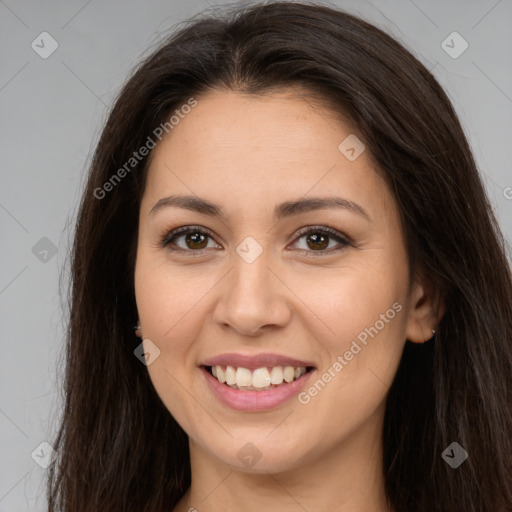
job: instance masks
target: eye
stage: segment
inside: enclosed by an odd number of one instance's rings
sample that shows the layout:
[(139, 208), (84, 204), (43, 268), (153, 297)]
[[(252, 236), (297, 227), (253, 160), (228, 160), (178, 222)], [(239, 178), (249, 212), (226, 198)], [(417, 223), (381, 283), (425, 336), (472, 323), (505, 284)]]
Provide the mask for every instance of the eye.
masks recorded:
[[(323, 226), (314, 226), (301, 229), (297, 235), (296, 241), (305, 238), (306, 242), (306, 248), (298, 250), (315, 256), (318, 256), (335, 253), (353, 245), (349, 237), (331, 228)], [(176, 252), (186, 253), (194, 256), (203, 254), (203, 251), (208, 248), (208, 239), (213, 240), (212, 234), (204, 228), (197, 226), (184, 226), (171, 231), (164, 236), (161, 241), (161, 247), (166, 248), (171, 251)], [(337, 241), (338, 248), (326, 250), (330, 244), (330, 240)], [(180, 246), (175, 242), (183, 237), (185, 246)]]
[[(299, 230), (297, 241), (305, 237), (306, 248), (300, 250), (315, 256), (330, 254), (340, 251), (349, 246), (353, 245), (350, 238), (331, 228), (319, 226), (310, 227)], [(329, 239), (336, 241), (339, 247), (332, 249), (326, 250), (329, 246)]]
[[(208, 238), (212, 239), (212, 237), (208, 230), (206, 230), (197, 226), (186, 226), (173, 230), (164, 236), (161, 242), (161, 246), (166, 248), (171, 251), (180, 252), (194, 253), (194, 255), (201, 254), (208, 244)], [(183, 237), (184, 239), (185, 246), (176, 246), (175, 241)]]

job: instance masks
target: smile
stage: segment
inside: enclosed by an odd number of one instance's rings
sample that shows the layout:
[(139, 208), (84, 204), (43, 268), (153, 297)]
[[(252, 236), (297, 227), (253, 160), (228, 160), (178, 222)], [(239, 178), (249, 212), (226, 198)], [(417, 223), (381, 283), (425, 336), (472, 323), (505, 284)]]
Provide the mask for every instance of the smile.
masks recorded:
[(265, 391), (273, 389), (287, 383), (293, 382), (312, 369), (311, 367), (299, 366), (295, 367), (291, 366), (285, 366), (261, 367), (252, 370), (244, 367), (240, 367), (216, 365), (207, 368), (212, 375), (221, 383), (225, 384), (233, 389), (248, 391)]
[[(214, 367), (204, 366), (199, 367), (206, 381), (207, 388), (211, 394), (212, 398), (228, 408), (244, 412), (258, 412), (269, 411), (282, 405), (291, 400), (304, 390), (317, 371), (314, 367), (261, 367), (252, 370), (242, 367), (215, 365)], [(226, 383), (226, 376), (230, 380)], [(277, 384), (272, 383), (272, 378)], [(212, 373), (216, 371), (216, 376)]]

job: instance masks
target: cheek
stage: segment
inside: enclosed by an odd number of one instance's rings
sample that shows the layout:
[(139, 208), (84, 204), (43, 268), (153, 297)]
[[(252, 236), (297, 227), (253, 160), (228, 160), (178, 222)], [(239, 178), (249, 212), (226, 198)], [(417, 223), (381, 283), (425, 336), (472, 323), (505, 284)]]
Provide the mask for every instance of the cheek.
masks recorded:
[[(321, 318), (329, 328), (327, 335), (321, 338), (323, 352), (322, 363), (317, 378), (299, 397), (300, 405), (297, 414), (315, 418), (314, 422), (306, 422), (303, 433), (318, 446), (328, 446), (340, 437), (346, 437), (357, 431), (377, 411), (381, 412), (387, 393), (396, 373), (405, 341), (403, 334), (405, 330), (405, 298), (391, 277), (377, 285), (374, 275), (357, 273), (357, 278), (353, 276), (340, 280), (338, 289), (332, 289), (322, 297), (323, 306), (318, 301), (312, 308), (321, 313)], [(335, 288), (337, 283), (333, 281), (331, 286)]]
[[(200, 328), (200, 323), (194, 320), (197, 316), (201, 300), (215, 282), (212, 276), (205, 275), (198, 271), (194, 272), (191, 268), (179, 268), (172, 266), (167, 262), (141, 251), (135, 270), (135, 289), (138, 312), (144, 331), (144, 336), (152, 339), (165, 350), (179, 350), (186, 345), (194, 331)], [(201, 273), (201, 279), (196, 278)]]
[[(315, 337), (322, 348), (322, 367), (319, 377), (323, 381), (304, 395), (304, 402), (311, 401), (309, 407), (322, 409), (325, 404), (337, 405), (342, 408), (348, 405), (353, 412), (364, 410), (368, 413), (382, 401), (396, 373), (405, 341), (407, 286), (407, 266), (400, 267), (396, 263), (400, 256), (395, 254), (384, 257), (383, 251), (372, 251), (358, 255), (358, 260), (331, 275), (328, 283), (315, 281), (314, 293), (308, 295), (308, 305), (323, 322), (322, 336)], [(324, 418), (326, 423), (339, 421), (330, 416)], [(308, 279), (302, 276), (304, 291)]]
[(202, 322), (198, 321), (198, 315), (203, 315), (201, 298), (205, 292), (181, 269), (171, 268), (168, 263), (159, 261), (148, 252), (141, 251), (135, 270), (135, 289), (138, 312), (144, 338), (148, 338), (158, 347), (159, 355), (147, 368), (151, 380), (158, 394), (168, 409), (178, 422), (187, 416), (184, 412), (190, 402), (187, 398), (185, 390), (189, 388), (191, 371), (196, 371), (196, 360), (194, 356), (194, 341), (200, 338), (199, 333)]
[(194, 340), (198, 339), (202, 323), (198, 321), (199, 315), (207, 314), (202, 308), (201, 299), (207, 291), (198, 286), (197, 282), (191, 282), (190, 275), (176, 268), (171, 269), (165, 262), (158, 261), (150, 254), (140, 251), (135, 270), (135, 289), (137, 306), (144, 338), (148, 338), (159, 348), (160, 354), (147, 368), (152, 383), (161, 400), (172, 415), (187, 432), (195, 432), (196, 425), (189, 419), (196, 417), (195, 402), (189, 398), (191, 371), (196, 371), (196, 361), (193, 356)]
[(403, 309), (407, 288), (406, 267), (402, 271), (394, 263), (393, 258), (384, 258), (381, 250), (370, 253), (354, 254), (354, 258), (341, 267), (330, 271), (321, 269), (315, 273), (309, 272), (298, 273), (294, 278), (294, 290), (310, 309), (309, 317), (313, 320), (320, 319), (309, 327), (322, 331), (321, 342), (332, 356), (349, 349), (352, 340), (362, 333), (360, 339), (364, 342), (364, 333), (377, 323), (377, 330), (388, 333), (393, 332), (398, 333), (403, 326), (401, 319), (404, 315), (397, 312), (398, 307), (393, 308), (393, 304), (400, 303)]

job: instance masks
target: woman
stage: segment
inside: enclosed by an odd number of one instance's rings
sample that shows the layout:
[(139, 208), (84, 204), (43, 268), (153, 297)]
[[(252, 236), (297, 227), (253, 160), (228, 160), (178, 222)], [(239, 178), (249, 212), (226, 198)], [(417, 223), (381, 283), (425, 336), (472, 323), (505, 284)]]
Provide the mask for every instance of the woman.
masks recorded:
[(446, 94), (423, 65), (391, 37), (360, 19), (328, 7), (278, 1), (239, 9), (225, 17), (206, 17), (189, 24), (143, 62), (124, 87), (111, 112), (95, 154), (80, 209), (73, 251), (71, 313), (67, 348), (66, 401), (60, 430), (54, 444), (59, 456), (49, 475), (49, 511), (82, 511), (291, 510), (382, 511), (504, 511), (512, 508), (512, 280), (502, 239), (465, 136)]

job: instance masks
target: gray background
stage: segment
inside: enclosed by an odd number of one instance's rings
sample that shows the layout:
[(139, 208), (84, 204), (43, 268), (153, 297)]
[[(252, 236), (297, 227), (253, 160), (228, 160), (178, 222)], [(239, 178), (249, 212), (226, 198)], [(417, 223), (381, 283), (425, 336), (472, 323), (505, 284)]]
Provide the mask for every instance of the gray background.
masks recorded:
[[(40, 442), (52, 441), (58, 422), (61, 393), (57, 378), (61, 370), (67, 276), (66, 262), (76, 209), (87, 166), (109, 106), (133, 65), (177, 23), (208, 7), (206, 0), (152, 1), (89, 0), (73, 1), (0, 0), (0, 144), (2, 183), (0, 191), (1, 260), (0, 297), (2, 338), (0, 414), (0, 511), (45, 510), (44, 469), (34, 461), (43, 460), (51, 451)], [(434, 73), (451, 98), (463, 124), (483, 176), (491, 202), (508, 241), (512, 240), (512, 191), (510, 127), (512, 123), (512, 63), (511, 0), (433, 0), (353, 1), (337, 0), (335, 4), (378, 25), (402, 42)], [(441, 47), (444, 40), (456, 30), (470, 45), (457, 59), (452, 57)], [(40, 43), (44, 30), (58, 42), (58, 49), (45, 60), (30, 46), (34, 40), (40, 52), (51, 49), (49, 38)], [(461, 49), (461, 40), (447, 41), (454, 52)]]

